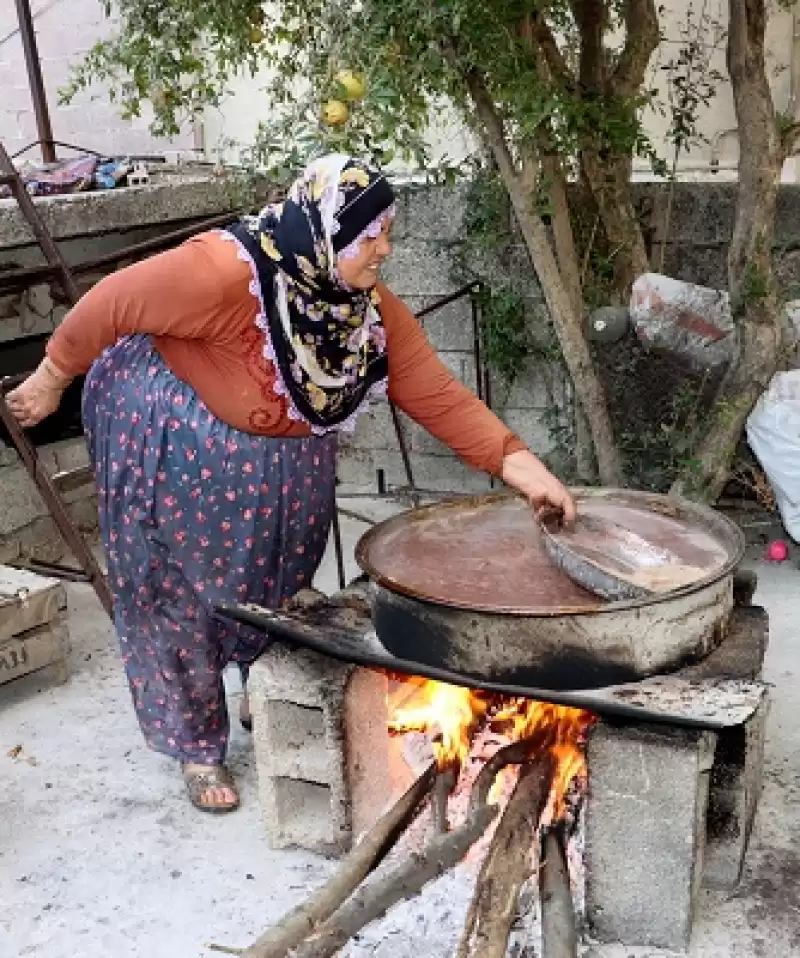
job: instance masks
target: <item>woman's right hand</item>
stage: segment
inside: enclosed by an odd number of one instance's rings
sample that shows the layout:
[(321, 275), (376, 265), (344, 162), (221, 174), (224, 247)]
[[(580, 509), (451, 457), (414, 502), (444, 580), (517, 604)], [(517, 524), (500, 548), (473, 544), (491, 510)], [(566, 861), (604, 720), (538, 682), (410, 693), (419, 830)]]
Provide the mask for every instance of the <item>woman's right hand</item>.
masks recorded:
[(56, 411), (66, 388), (72, 380), (66, 376), (46, 358), (45, 358), (33, 374), (6, 396), (8, 407), (23, 428), (31, 428)]

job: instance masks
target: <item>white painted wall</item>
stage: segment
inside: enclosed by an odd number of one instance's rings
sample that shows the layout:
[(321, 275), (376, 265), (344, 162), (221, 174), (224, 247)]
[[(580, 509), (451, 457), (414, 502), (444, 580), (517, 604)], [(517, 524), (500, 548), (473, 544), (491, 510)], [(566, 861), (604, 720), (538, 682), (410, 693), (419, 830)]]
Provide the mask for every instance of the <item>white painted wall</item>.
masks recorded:
[[(149, 134), (147, 117), (129, 121), (121, 119), (103, 90), (83, 94), (70, 106), (58, 106), (58, 88), (67, 82), (70, 64), (75, 62), (111, 29), (98, 0), (30, 0), (55, 139), (110, 154), (144, 154), (191, 148), (193, 144), (192, 130), (188, 130), (174, 142), (156, 139)], [(38, 138), (20, 37), (17, 27), (16, 7), (13, 0), (0, 0), (0, 138), (11, 154)], [(35, 150), (27, 155), (35, 161), (41, 157)]]
[[(146, 117), (131, 121), (121, 120), (100, 89), (94, 98), (85, 94), (70, 107), (57, 106), (57, 88), (66, 81), (69, 65), (110, 29), (97, 0), (31, 0), (56, 138), (110, 153), (180, 151), (192, 150), (196, 134), (201, 137), (209, 158), (217, 158), (221, 146), (227, 159), (238, 157), (237, 144), (246, 146), (252, 139), (259, 121), (269, 122), (270, 106), (263, 89), (265, 77), (242, 77), (232, 83), (232, 93), (220, 109), (208, 110), (197, 132), (189, 127), (173, 142), (157, 140), (148, 133)], [(0, 0), (0, 137), (12, 151), (37, 137), (13, 0)], [(701, 112), (700, 125), (710, 143), (699, 146), (680, 160), (679, 170), (686, 179), (708, 178), (714, 154), (719, 162), (718, 178), (734, 178), (739, 146), (736, 137), (727, 133), (735, 126), (731, 90), (726, 81), (709, 107)], [(796, 13), (780, 9), (776, 1), (768, 29), (769, 63), (777, 108), (799, 117), (800, 55)], [(681, 41), (680, 25), (686, 22), (686, 12), (691, 4), (697, 12), (702, 5), (723, 24), (726, 20), (727, 0), (665, 0), (666, 8), (662, 21), (666, 37), (651, 66), (651, 81), (663, 89), (666, 78), (661, 68)], [(462, 158), (472, 149), (468, 134), (456, 121), (437, 124), (430, 134), (433, 156)], [(646, 125), (662, 156), (668, 157), (671, 151), (663, 136), (669, 119), (648, 110)], [(800, 177), (800, 163), (792, 158), (784, 169), (784, 180), (797, 181)], [(725, 74), (724, 49), (721, 45), (714, 58), (714, 67)], [(639, 163), (636, 178), (649, 177), (648, 167)]]

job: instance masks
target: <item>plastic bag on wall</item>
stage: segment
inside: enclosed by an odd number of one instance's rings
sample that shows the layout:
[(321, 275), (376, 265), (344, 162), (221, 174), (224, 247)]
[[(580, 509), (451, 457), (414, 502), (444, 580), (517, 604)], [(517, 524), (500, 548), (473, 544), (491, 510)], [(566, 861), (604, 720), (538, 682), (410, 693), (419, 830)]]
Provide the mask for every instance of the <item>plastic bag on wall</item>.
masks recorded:
[(748, 443), (770, 482), (786, 532), (796, 542), (800, 542), (800, 370), (791, 370), (774, 376), (767, 391), (761, 396), (747, 420), (746, 431)]

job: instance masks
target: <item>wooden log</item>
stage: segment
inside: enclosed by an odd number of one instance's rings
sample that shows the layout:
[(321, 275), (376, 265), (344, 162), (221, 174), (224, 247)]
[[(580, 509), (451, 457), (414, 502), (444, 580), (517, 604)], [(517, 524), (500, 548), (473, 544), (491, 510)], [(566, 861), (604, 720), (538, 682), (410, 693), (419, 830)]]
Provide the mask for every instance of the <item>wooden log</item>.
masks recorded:
[(332, 915), (360, 884), (380, 863), (405, 829), (423, 800), (430, 792), (436, 778), (435, 765), (431, 765), (412, 785), (390, 810), (381, 817), (353, 850), (347, 855), (334, 875), (304, 903), (292, 910), (276, 925), (268, 930), (241, 953), (247, 958), (283, 958), (319, 925)]
[(517, 909), (520, 892), (533, 870), (532, 858), (538, 825), (548, 801), (557, 762), (550, 750), (545, 750), (522, 766), (518, 780), (496, 830), (480, 871), (457, 954), (459, 958), (504, 958)]
[(432, 813), (434, 832), (438, 834), (446, 833), (449, 829), (448, 810), (448, 799), (456, 785), (460, 769), (458, 765), (446, 768), (437, 775), (437, 779), (433, 790), (432, 807)]
[(577, 929), (564, 841), (563, 830), (558, 826), (548, 829), (543, 838), (539, 874), (541, 918), (542, 952), (543, 958), (577, 958)]
[(423, 852), (412, 854), (400, 864), (361, 888), (347, 903), (291, 954), (293, 958), (330, 958), (367, 924), (382, 916), (397, 902), (417, 895), (427, 883), (457, 865), (486, 830), (497, 814), (496, 806), (484, 805), (471, 813), (465, 823), (453, 831), (432, 840)]

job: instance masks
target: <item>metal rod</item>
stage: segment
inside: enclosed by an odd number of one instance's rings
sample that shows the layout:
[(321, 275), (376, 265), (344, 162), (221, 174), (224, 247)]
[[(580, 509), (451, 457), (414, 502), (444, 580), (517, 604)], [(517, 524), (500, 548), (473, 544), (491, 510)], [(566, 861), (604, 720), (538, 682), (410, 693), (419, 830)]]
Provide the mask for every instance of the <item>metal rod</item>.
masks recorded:
[(418, 311), (414, 314), (417, 319), (421, 318), (465, 296), (481, 286), (480, 281), (473, 281), (455, 292), (444, 297)]
[(113, 599), (105, 576), (83, 537), (75, 526), (68, 512), (65, 504), (52, 482), (37, 453), (8, 407), (4, 394), (0, 389), (0, 418), (8, 431), (25, 467), (45, 502), (63, 538), (72, 551), (109, 616), (113, 619)]
[(45, 163), (55, 162), (56, 156), (51, 123), (32, 16), (28, 0), (15, 0), (21, 37), (31, 93), (42, 150), (42, 156)]
[(471, 311), (473, 338), (473, 355), (475, 364), (476, 386), (477, 395), (479, 399), (484, 400), (484, 392), (482, 350), (480, 323), (480, 317), (476, 298), (472, 295), (471, 300)]
[(389, 405), (391, 415), (398, 442), (409, 489), (413, 497), (415, 494), (415, 487), (412, 467), (406, 441), (404, 429), (395, 405), (390, 402)]

